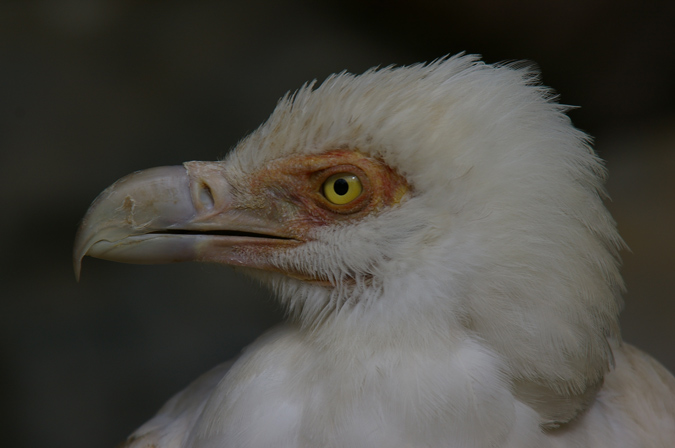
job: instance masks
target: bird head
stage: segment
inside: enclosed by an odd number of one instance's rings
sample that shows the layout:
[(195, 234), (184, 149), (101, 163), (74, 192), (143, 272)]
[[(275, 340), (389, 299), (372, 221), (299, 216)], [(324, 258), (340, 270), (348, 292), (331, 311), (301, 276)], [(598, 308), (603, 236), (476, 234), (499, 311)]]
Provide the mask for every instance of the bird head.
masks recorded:
[(550, 91), (538, 83), (536, 73), (522, 65), (485, 65), (472, 56), (456, 56), (425, 65), (371, 70), (357, 76), (347, 73), (335, 74), (318, 86), (312, 83), (281, 99), (268, 121), (237, 145), (222, 162), (187, 162), (183, 166), (149, 169), (122, 178), (98, 197), (85, 216), (74, 245), (76, 273), (85, 255), (117, 261), (141, 263), (200, 261), (228, 264), (244, 270), (273, 287), (297, 323), (314, 328), (335, 328), (338, 322), (361, 322), (360, 328), (416, 326), (440, 333), (449, 332), (476, 339), (501, 357), (515, 391), (536, 401), (543, 393), (576, 400), (565, 416), (550, 410), (547, 420), (560, 421), (576, 414), (601, 381), (613, 359), (608, 339), (619, 337), (617, 321), (622, 283), (618, 270), (621, 241), (611, 217), (602, 203), (605, 169), (588, 144), (588, 136), (574, 128)]

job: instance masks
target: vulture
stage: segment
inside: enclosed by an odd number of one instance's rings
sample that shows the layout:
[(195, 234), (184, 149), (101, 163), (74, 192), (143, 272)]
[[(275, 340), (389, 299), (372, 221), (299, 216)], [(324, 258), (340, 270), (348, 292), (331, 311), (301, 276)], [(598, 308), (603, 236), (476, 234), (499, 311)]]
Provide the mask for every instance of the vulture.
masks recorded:
[(624, 286), (619, 270), (622, 241), (603, 202), (606, 171), (585, 133), (575, 128), (550, 89), (540, 84), (537, 71), (523, 63), (486, 64), (473, 55), (458, 55), (423, 64), (371, 69), (359, 75), (342, 72), (283, 96), (267, 121), (236, 145), (223, 160), (149, 169), (124, 176), (99, 195), (86, 214), (76, 237), (74, 257), (77, 276), (84, 256), (129, 263), (208, 262), (230, 265), (269, 286), (287, 310), (287, 320), (252, 343), (235, 361), (215, 367), (172, 398), (121, 445), (130, 448), (278, 448), (675, 447), (675, 378), (650, 356), (621, 341), (618, 319)]

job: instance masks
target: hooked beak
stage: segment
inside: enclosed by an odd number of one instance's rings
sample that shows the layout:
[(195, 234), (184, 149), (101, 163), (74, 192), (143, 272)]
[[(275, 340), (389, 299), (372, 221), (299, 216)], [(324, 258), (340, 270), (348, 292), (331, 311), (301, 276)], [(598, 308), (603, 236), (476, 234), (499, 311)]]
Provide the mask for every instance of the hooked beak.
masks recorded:
[(225, 164), (221, 162), (187, 162), (180, 166), (159, 167), (133, 173), (119, 180), (102, 192), (88, 210), (77, 233), (74, 248), (74, 263), (75, 275), (79, 280), (82, 258), (86, 256), (121, 262), (148, 264), (193, 261), (215, 262), (277, 271), (271, 260), (270, 252), (298, 245), (301, 241), (289, 234), (289, 230), (266, 210), (259, 207), (249, 207), (238, 202), (225, 175)]

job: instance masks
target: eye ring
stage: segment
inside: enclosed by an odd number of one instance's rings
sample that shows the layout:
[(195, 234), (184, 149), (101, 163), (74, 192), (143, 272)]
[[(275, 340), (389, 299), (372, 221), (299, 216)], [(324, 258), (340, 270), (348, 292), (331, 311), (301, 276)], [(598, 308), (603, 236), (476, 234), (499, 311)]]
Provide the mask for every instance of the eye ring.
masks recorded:
[(349, 172), (341, 172), (330, 176), (323, 184), (321, 189), (324, 196), (330, 203), (337, 205), (344, 205), (353, 201), (359, 197), (363, 191), (363, 186), (361, 181), (357, 175)]

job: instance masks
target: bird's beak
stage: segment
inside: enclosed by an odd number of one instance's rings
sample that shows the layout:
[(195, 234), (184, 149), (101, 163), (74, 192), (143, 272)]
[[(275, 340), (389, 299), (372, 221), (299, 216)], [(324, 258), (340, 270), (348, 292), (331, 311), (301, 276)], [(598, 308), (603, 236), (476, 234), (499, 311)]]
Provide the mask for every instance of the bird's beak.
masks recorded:
[(74, 266), (76, 275), (79, 279), (82, 258), (87, 255), (113, 261), (148, 264), (188, 261), (207, 261), (272, 270), (276, 270), (271, 263), (270, 251), (299, 244), (299, 240), (290, 235), (288, 230), (263, 207), (247, 207), (238, 203), (225, 176), (225, 165), (221, 162), (188, 162), (181, 166), (160, 167), (137, 172), (120, 179), (101, 193), (86, 213), (76, 236), (74, 251)]

